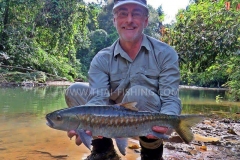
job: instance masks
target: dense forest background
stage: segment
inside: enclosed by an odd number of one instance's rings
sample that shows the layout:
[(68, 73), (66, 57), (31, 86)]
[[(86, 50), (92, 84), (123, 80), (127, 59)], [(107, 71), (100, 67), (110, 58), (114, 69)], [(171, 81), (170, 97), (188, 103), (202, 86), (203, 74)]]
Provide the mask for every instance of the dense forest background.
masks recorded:
[[(0, 73), (6, 73), (24, 68), (26, 72), (35, 71), (41, 71), (45, 73), (61, 77), (65, 77), (69, 80), (80, 79), (87, 80), (87, 71), (92, 58), (100, 50), (112, 44), (118, 37), (117, 33), (112, 23), (112, 14), (113, 0), (99, 0), (98, 3), (86, 3), (82, 0), (0, 0)], [(181, 84), (188, 85), (194, 85), (206, 87), (229, 87), (229, 98), (236, 101), (240, 100), (240, 18), (240, 5), (239, 0), (190, 0), (189, 4), (186, 9), (180, 10), (176, 16), (176, 21), (169, 24), (162, 24), (164, 17), (164, 12), (160, 6), (156, 9), (149, 5), (150, 15), (148, 28), (143, 32), (173, 46), (179, 54), (180, 58), (181, 76)]]

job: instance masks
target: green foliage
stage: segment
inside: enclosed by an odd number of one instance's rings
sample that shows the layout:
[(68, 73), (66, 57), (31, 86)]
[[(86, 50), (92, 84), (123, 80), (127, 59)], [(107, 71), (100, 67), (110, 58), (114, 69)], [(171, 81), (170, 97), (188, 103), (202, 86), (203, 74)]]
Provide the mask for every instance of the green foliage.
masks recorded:
[(187, 68), (183, 68), (182, 66), (181, 73), (182, 82), (183, 84), (192, 85), (197, 85), (203, 87), (219, 87), (217, 88), (223, 87), (223, 84), (227, 81), (228, 77), (226, 62), (218, 57), (216, 57), (216, 61), (210, 67), (206, 68), (204, 72), (190, 72)]
[(144, 33), (157, 39), (161, 38), (160, 37), (160, 32), (159, 32), (161, 24), (162, 24), (162, 21), (164, 17), (164, 15), (159, 15), (162, 14), (163, 14), (162, 8), (160, 7), (159, 7), (157, 12), (152, 6), (148, 5), (149, 11), (149, 16), (148, 25), (146, 29), (145, 27)]
[(0, 20), (1, 35), (0, 44), (5, 47), (4, 52), (9, 58), (4, 61), (4, 64), (9, 65), (35, 69), (67, 78), (71, 80), (77, 77), (83, 77), (80, 72), (81, 66), (79, 62), (76, 58), (76, 53), (78, 49), (84, 46), (84, 41), (87, 41), (87, 28), (86, 26), (88, 22), (87, 7), (83, 3), (72, 0), (68, 1), (58, 0), (59, 1), (51, 0), (44, 0), (46, 1), (38, 0), (34, 1), (30, 0), (23, 0), (19, 1), (9, 0), (0, 1), (1, 6), (0, 9), (0, 13), (2, 16)]
[[(39, 19), (44, 21), (38, 21), (37, 26), (38, 33), (36, 37), (36, 41), (41, 51), (42, 55), (38, 57), (46, 57), (42, 59), (44, 64), (48, 64), (46, 67), (48, 72), (52, 70), (54, 74), (59, 75), (63, 75), (69, 79), (78, 77), (82, 77), (79, 75), (80, 69), (79, 61), (77, 61), (76, 56), (77, 49), (78, 49), (84, 46), (84, 41), (86, 40), (87, 30), (86, 28), (88, 16), (87, 13), (87, 8), (84, 4), (73, 1), (58, 1), (58, 4), (54, 1), (45, 4), (42, 10), (38, 15)], [(47, 56), (43, 56), (45, 51), (45, 55)]]
[(162, 8), (162, 6), (160, 6), (157, 8), (157, 12), (159, 17), (158, 19), (160, 23), (161, 22), (163, 21), (165, 16), (164, 17), (164, 12)]
[(177, 18), (177, 22), (170, 28), (166, 28), (162, 40), (175, 47), (178, 53), (180, 53), (180, 57), (184, 59), (186, 63), (181, 63), (182, 83), (210, 87), (220, 87), (228, 81), (226, 85), (231, 89), (230, 93), (233, 95), (235, 100), (239, 100), (239, 92), (240, 88), (236, 82), (239, 81), (239, 77), (240, 73), (236, 71), (230, 73), (232, 66), (237, 67), (240, 63), (229, 59), (239, 57), (236, 52), (239, 52), (240, 42), (240, 12), (235, 8), (239, 2), (235, 0), (230, 1), (231, 7), (227, 8), (225, 4), (226, 0), (218, 0), (214, 1), (210, 0), (201, 0), (188, 6), (186, 10), (180, 10), (176, 18)]
[(95, 15), (95, 19), (99, 23), (94, 23), (96, 22), (92, 21), (88, 24), (89, 28), (88, 37), (90, 41), (90, 45), (88, 43), (86, 48), (79, 49), (77, 54), (77, 58), (79, 58), (81, 63), (82, 64), (83, 64), (81, 71), (82, 70), (84, 76), (87, 76), (87, 74), (92, 58), (102, 49), (109, 46), (118, 38), (118, 34), (113, 24), (113, 15), (112, 13), (113, 1), (107, 1), (109, 2), (105, 2), (105, 4), (100, 6), (96, 4), (90, 4), (90, 8), (91, 8), (89, 15)]
[(88, 12), (89, 16), (89, 23), (87, 25), (89, 30), (92, 31), (98, 29), (99, 27), (98, 19), (97, 19), (99, 14), (101, 10), (101, 8), (98, 4), (92, 3), (88, 5), (89, 9), (89, 14)]
[(239, 84), (240, 76), (240, 65), (239, 67), (240, 62), (240, 58), (239, 53), (238, 54), (234, 56), (229, 59), (226, 66), (227, 66), (227, 74), (229, 74), (229, 80), (226, 84), (226, 85), (229, 89), (228, 94), (229, 99), (237, 101), (240, 101), (240, 82)]
[(216, 101), (217, 103), (221, 103), (223, 98), (221, 95), (217, 95), (216, 97)]
[(240, 13), (236, 8), (239, 2), (235, 0), (230, 2), (231, 6), (229, 9), (224, 5), (226, 1), (222, 0), (214, 1), (205, 0), (203, 1), (197, 1), (189, 6), (184, 10), (179, 11), (177, 18), (177, 23), (172, 25), (167, 25), (167, 28), (164, 28), (162, 40), (175, 47), (175, 48), (180, 54), (180, 60), (184, 59), (185, 63), (180, 61), (182, 81), (182, 84), (203, 86), (208, 87), (229, 87), (229, 99), (235, 100), (239, 101), (240, 97), (239, 91), (240, 91), (239, 81), (240, 77), (239, 68), (239, 64), (240, 32), (240, 25), (239, 21)]
[(91, 42), (91, 47), (93, 50), (97, 52), (101, 50), (103, 46), (105, 46), (106, 43), (108, 39), (108, 35), (106, 31), (101, 29), (98, 29), (90, 33), (89, 37), (92, 43)]
[(104, 48), (112, 44), (118, 38), (118, 34), (113, 24), (113, 15), (112, 11), (113, 5), (113, 1), (111, 0), (106, 3), (106, 4), (102, 6), (102, 9), (98, 16), (99, 29), (101, 29), (107, 32), (108, 36), (108, 39), (104, 46), (101, 47)]
[(90, 32), (89, 37), (91, 42), (93, 42), (90, 44), (92, 45), (87, 48), (79, 50), (77, 56), (80, 60), (81, 64), (83, 64), (83, 66), (82, 70), (84, 75), (87, 76), (88, 68), (89, 70), (90, 63), (92, 59), (98, 51), (99, 52), (102, 48), (103, 50), (103, 46), (106, 47), (107, 47), (106, 43), (107, 43), (109, 38), (107, 33), (106, 31), (101, 29), (97, 29), (97, 30)]
[(226, 10), (225, 7), (224, 1), (220, 1), (214, 2), (205, 0), (198, 3), (190, 5), (187, 11), (180, 12), (177, 17), (178, 20), (174, 28), (174, 38), (173, 45), (176, 46), (176, 50), (184, 57), (189, 60), (188, 67), (192, 70), (199, 72), (205, 71), (206, 68), (210, 66), (215, 61), (217, 56), (224, 58), (228, 56), (233, 54), (239, 46), (237, 39), (240, 32), (239, 29), (240, 25), (239, 20), (240, 13), (235, 10)]

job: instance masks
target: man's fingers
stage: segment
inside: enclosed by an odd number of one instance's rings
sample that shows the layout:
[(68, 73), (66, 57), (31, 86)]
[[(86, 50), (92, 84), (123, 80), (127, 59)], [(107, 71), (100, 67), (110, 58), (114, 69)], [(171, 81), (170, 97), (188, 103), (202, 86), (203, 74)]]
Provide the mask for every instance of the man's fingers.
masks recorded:
[(86, 133), (91, 136), (92, 136), (92, 135), (91, 131), (88, 131), (87, 129)]
[(104, 137), (102, 136), (96, 136), (100, 139), (102, 139)]
[(157, 136), (157, 137), (153, 135), (150, 134), (146, 136), (148, 139), (169, 139), (169, 136), (168, 135), (159, 133)]
[[(167, 134), (168, 128), (166, 127), (158, 126), (154, 126), (153, 125), (152, 130), (158, 133), (162, 134), (162, 137), (165, 137), (164, 135), (165, 135), (166, 132)], [(146, 136), (148, 139), (159, 139), (159, 138), (153, 135), (150, 134)]]
[(152, 130), (159, 133), (163, 133), (163, 134), (167, 133), (168, 129), (167, 127), (155, 126), (151, 128), (153, 129)]
[[(76, 136), (75, 143), (77, 145), (83, 144), (82, 143), (82, 142), (80, 138), (77, 133), (73, 130), (71, 130), (67, 132), (67, 136), (71, 139), (72, 137)], [(86, 131), (87, 134), (91, 136), (92, 136), (92, 135), (91, 131)]]
[(79, 146), (82, 142), (79, 136), (76, 136), (75, 144)]
[(150, 134), (146, 136), (148, 139), (158, 139), (158, 138)]
[(76, 135), (76, 132), (73, 130), (71, 130), (67, 132), (67, 136), (71, 139), (72, 137)]
[[(71, 139), (72, 137), (76, 136), (75, 143), (77, 145), (83, 144), (82, 143), (82, 142), (80, 138), (77, 133), (73, 130), (71, 130), (67, 132), (67, 136)], [(89, 131), (86, 131), (87, 134), (91, 136), (93, 134)]]

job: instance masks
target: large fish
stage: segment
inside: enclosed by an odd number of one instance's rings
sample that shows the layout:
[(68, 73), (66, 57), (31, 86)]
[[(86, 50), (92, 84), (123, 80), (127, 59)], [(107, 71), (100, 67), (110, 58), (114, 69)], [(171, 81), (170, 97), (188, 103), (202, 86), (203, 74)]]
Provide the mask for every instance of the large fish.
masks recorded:
[[(84, 105), (55, 111), (46, 115), (47, 125), (52, 128), (65, 131), (74, 130), (80, 137), (84, 145), (90, 149), (91, 149), (91, 145), (92, 137), (93, 136), (101, 136), (111, 138), (115, 138), (118, 147), (120, 152), (125, 155), (127, 144), (127, 137), (145, 136), (151, 134), (159, 138), (166, 139), (168, 138), (168, 136), (152, 131), (152, 126), (163, 126), (174, 129), (180, 136), (184, 142), (188, 143), (193, 140), (193, 134), (191, 130), (191, 127), (201, 121), (204, 117), (201, 115), (168, 115), (159, 113), (143, 111), (138, 111), (135, 106), (137, 102), (133, 102), (129, 103), (120, 104), (112, 105), (104, 105), (92, 106)], [(86, 135), (86, 130), (92, 131), (92, 136), (87, 134)]]

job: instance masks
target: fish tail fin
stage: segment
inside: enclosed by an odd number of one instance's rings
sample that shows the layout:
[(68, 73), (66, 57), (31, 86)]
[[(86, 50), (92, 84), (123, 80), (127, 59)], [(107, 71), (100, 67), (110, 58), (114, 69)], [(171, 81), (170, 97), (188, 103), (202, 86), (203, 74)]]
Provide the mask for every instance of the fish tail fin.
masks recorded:
[(194, 136), (191, 130), (191, 127), (198, 123), (204, 119), (204, 116), (200, 115), (180, 115), (182, 116), (178, 116), (180, 117), (180, 121), (178, 125), (176, 126), (175, 131), (178, 133), (185, 143), (188, 143), (192, 141), (194, 137)]

